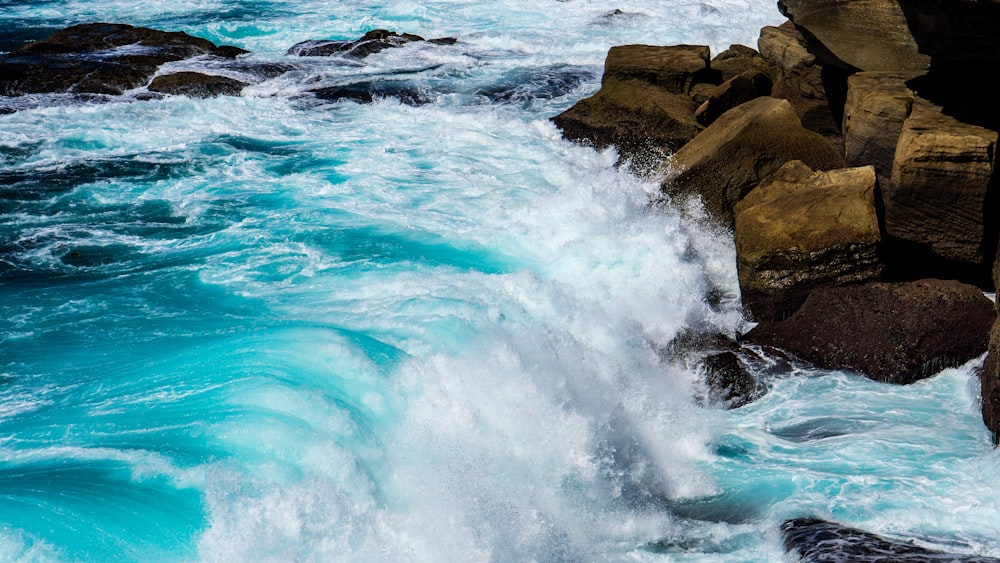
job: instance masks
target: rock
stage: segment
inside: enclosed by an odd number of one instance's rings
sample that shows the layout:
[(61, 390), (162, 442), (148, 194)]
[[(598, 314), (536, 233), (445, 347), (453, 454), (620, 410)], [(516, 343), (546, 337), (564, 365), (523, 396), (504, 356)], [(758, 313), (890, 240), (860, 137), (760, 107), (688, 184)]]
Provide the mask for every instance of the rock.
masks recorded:
[(907, 283), (871, 283), (815, 289), (792, 316), (781, 322), (759, 324), (744, 336), (744, 342), (782, 349), (821, 368), (855, 370), (875, 380), (893, 383), (907, 384), (934, 374), (945, 368), (958, 366), (986, 351), (990, 327), (996, 318), (993, 305), (978, 288), (952, 280), (926, 279)]
[(776, 66), (779, 71), (773, 78), (772, 97), (788, 99), (805, 128), (828, 137), (837, 146), (841, 146), (840, 134), (841, 110), (846, 92), (846, 74), (817, 64), (815, 56), (807, 50), (804, 37), (788, 22), (779, 27), (763, 27), (757, 43), (763, 58)]
[(870, 164), (874, 166), (880, 186), (887, 186), (890, 182), (896, 147), (904, 123), (911, 111), (915, 98), (913, 91), (906, 86), (906, 81), (916, 77), (919, 73), (904, 71), (871, 71), (858, 73), (848, 78), (848, 89), (843, 118), (843, 132), (845, 147), (845, 166), (852, 167)]
[(744, 310), (755, 321), (779, 321), (794, 313), (815, 287), (879, 280), (883, 268), (879, 258), (880, 231), (874, 203), (876, 180), (872, 166), (815, 173), (799, 160), (786, 164), (743, 198), (735, 207), (735, 237), (738, 272)]
[(996, 32), (1000, 16), (1000, 4), (995, 1), (961, 2), (950, 0), (900, 0), (899, 3), (905, 16), (909, 32), (917, 44), (920, 52), (930, 56), (932, 69), (955, 65), (970, 65), (996, 70), (1000, 57), (1000, 36)]
[(595, 148), (602, 149), (612, 145), (617, 147), (623, 160), (640, 157), (651, 151), (669, 152), (675, 150), (693, 138), (700, 129), (694, 117), (696, 105), (687, 95), (671, 93), (646, 81), (609, 79), (605, 78), (602, 88), (593, 96), (582, 100), (566, 111), (551, 119), (562, 131), (565, 139), (592, 144)]
[(184, 95), (196, 98), (205, 98), (223, 95), (239, 95), (247, 83), (227, 77), (215, 75), (208, 75), (196, 72), (179, 72), (155, 77), (148, 87), (151, 92), (178, 95)]
[(771, 78), (767, 73), (757, 70), (750, 70), (736, 76), (709, 91), (705, 100), (695, 113), (695, 117), (700, 124), (707, 126), (725, 112), (741, 104), (762, 96), (769, 96), (772, 88)]
[(654, 85), (672, 94), (688, 94), (693, 86), (699, 83), (708, 83), (717, 84), (721, 82), (717, 72), (713, 72), (709, 65), (710, 52), (708, 46), (679, 45), (669, 46), (623, 45), (610, 48), (606, 58), (602, 85), (615, 81), (619, 82), (638, 81)]
[(904, 124), (895, 152), (891, 180), (882, 190), (885, 213), (885, 228), (888, 235), (921, 246), (934, 256), (954, 263), (984, 267), (994, 256), (988, 252), (995, 242), (992, 236), (987, 240), (986, 224), (995, 222), (996, 218), (987, 214), (998, 134), (994, 131), (964, 123), (942, 113), (939, 108), (918, 98)]
[(209, 41), (179, 32), (168, 32), (120, 24), (94, 23), (74, 26), (59, 31), (45, 39), (27, 44), (18, 50), (0, 59), (0, 95), (13, 96), (35, 93), (121, 94), (125, 91), (145, 85), (163, 63), (204, 55), (213, 55), (229, 59), (246, 51), (235, 47), (217, 47)]
[(987, 356), (982, 369), (979, 374), (981, 384), (982, 410), (983, 419), (986, 426), (993, 434), (994, 443), (997, 443), (1000, 436), (1000, 318), (994, 324), (990, 332)]
[(669, 162), (671, 169), (662, 186), (664, 194), (672, 197), (696, 195), (700, 196), (709, 214), (726, 225), (733, 223), (733, 206), (763, 179), (788, 161), (799, 159), (815, 170), (828, 170), (843, 165), (840, 157), (824, 138), (816, 133), (805, 130), (788, 102), (770, 97), (761, 97), (726, 112), (674, 155)]
[(807, 39), (810, 52), (815, 54), (823, 65), (832, 65), (850, 71), (926, 70), (929, 66), (931, 57), (920, 52), (917, 43), (909, 29), (908, 20), (898, 0), (779, 0), (778, 5), (780, 11), (791, 20)]
[(359, 39), (352, 41), (309, 40), (298, 43), (289, 48), (285, 54), (308, 57), (324, 57), (338, 54), (355, 59), (361, 59), (389, 48), (401, 47), (412, 42), (426, 42), (443, 45), (454, 44), (458, 40), (454, 38), (440, 38), (425, 40), (422, 36), (406, 33), (402, 34), (384, 29), (378, 29), (369, 31)]
[(413, 105), (419, 105), (428, 101), (416, 86), (402, 81), (382, 80), (372, 80), (320, 88), (311, 91), (317, 98), (329, 101), (349, 100), (362, 103), (372, 103), (375, 99), (386, 98), (395, 98), (406, 104)]
[(769, 62), (755, 49), (742, 45), (734, 44), (711, 60), (710, 67), (719, 74), (719, 79), (723, 82), (730, 80), (739, 75), (749, 71), (761, 71), (773, 79), (776, 69), (774, 65)]
[(1000, 563), (1000, 559), (980, 556), (948, 553), (927, 549), (914, 545), (911, 540), (891, 540), (857, 529), (813, 518), (799, 518), (785, 521), (781, 527), (784, 546), (787, 551), (796, 553), (803, 563), (849, 562), (854, 563), (935, 563)]
[(705, 358), (701, 364), (709, 394), (708, 400), (712, 404), (717, 404), (726, 409), (735, 409), (751, 403), (763, 395), (763, 387), (759, 385), (756, 379), (742, 363), (738, 354), (731, 351), (727, 351), (711, 355)]

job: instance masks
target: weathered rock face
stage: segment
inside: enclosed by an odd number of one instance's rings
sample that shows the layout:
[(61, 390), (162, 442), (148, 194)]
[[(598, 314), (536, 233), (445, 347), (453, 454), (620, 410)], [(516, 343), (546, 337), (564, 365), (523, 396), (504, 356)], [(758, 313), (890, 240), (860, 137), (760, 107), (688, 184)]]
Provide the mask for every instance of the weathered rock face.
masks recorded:
[(705, 374), (705, 381), (710, 393), (709, 402), (721, 406), (726, 409), (732, 409), (744, 406), (754, 401), (764, 394), (762, 387), (746, 367), (742, 365), (738, 354), (731, 351), (726, 351), (707, 356), (701, 364)]
[[(422, 36), (406, 33), (402, 34), (384, 29), (376, 29), (368, 32), (359, 39), (352, 41), (308, 40), (296, 44), (289, 48), (286, 54), (300, 56), (311, 57), (330, 56), (338, 54), (355, 59), (361, 59), (378, 52), (391, 48), (401, 47), (409, 43), (427, 41)], [(453, 38), (438, 38), (428, 41), (439, 44), (452, 44), (458, 41)]]
[(710, 65), (711, 69), (717, 72), (721, 82), (725, 82), (739, 75), (749, 71), (759, 71), (765, 73), (773, 80), (774, 74), (777, 70), (773, 64), (769, 62), (756, 50), (746, 46), (737, 44), (724, 51), (711, 60)]
[(878, 280), (882, 270), (878, 247), (881, 237), (874, 203), (875, 175), (872, 166), (815, 173), (800, 161), (793, 161), (786, 164), (747, 195), (735, 208), (735, 237), (739, 278), (744, 309), (753, 320), (766, 321), (782, 320), (792, 314), (816, 287)]
[(994, 256), (987, 254), (994, 240), (986, 240), (986, 222), (995, 220), (987, 217), (987, 205), (995, 159), (997, 133), (984, 128), (964, 123), (941, 113), (937, 107), (918, 99), (904, 124), (895, 152), (891, 180), (882, 190), (885, 212), (885, 229), (889, 235), (927, 248), (934, 256), (961, 264), (974, 265), (987, 264)]
[(195, 72), (179, 72), (155, 77), (148, 87), (148, 91), (176, 95), (185, 95), (191, 97), (207, 98), (222, 95), (238, 95), (246, 85), (244, 82), (224, 76), (211, 75)]
[(983, 353), (987, 349), (989, 330), (995, 319), (993, 304), (977, 288), (954, 280), (927, 280), (904, 283), (872, 283), (816, 289), (789, 319), (775, 323), (761, 323), (744, 336), (746, 342), (779, 348), (826, 369), (852, 369), (878, 381), (906, 384), (929, 376), (945, 368), (959, 365)]
[(780, 27), (763, 27), (757, 44), (763, 58), (779, 70), (773, 77), (772, 97), (787, 99), (795, 110), (805, 128), (819, 133), (833, 140), (839, 145), (840, 123), (841, 117), (832, 110), (832, 106), (839, 111), (841, 90), (846, 91), (846, 75), (825, 69), (817, 63), (816, 57), (807, 50), (804, 37), (788, 21)]
[(663, 192), (670, 196), (699, 195), (710, 214), (725, 224), (733, 224), (733, 206), (764, 178), (790, 160), (800, 160), (813, 169), (826, 170), (842, 166), (842, 159), (823, 137), (816, 133), (805, 130), (788, 102), (770, 97), (761, 97), (728, 111), (675, 154), (669, 163), (673, 170), (663, 184)]
[(994, 435), (995, 443), (1000, 435), (1000, 319), (994, 323), (990, 332), (987, 356), (980, 374), (983, 419), (986, 426)]
[(878, 563), (891, 562), (930, 563), (934, 562), (965, 563), (1000, 563), (1000, 559), (980, 556), (945, 553), (916, 546), (910, 541), (891, 540), (857, 529), (813, 518), (799, 518), (783, 522), (781, 528), (785, 550), (796, 552), (804, 563), (813, 563), (842, 561), (854, 563)]
[(749, 70), (726, 81), (706, 93), (706, 99), (696, 111), (694, 115), (700, 124), (707, 126), (728, 110), (759, 97), (771, 95), (772, 82), (768, 73), (758, 70)]
[(675, 150), (693, 138), (701, 129), (693, 115), (698, 106), (688, 94), (699, 80), (708, 80), (714, 77), (709, 68), (709, 49), (702, 46), (687, 46), (661, 47), (641, 45), (627, 45), (612, 48), (607, 56), (601, 90), (591, 97), (583, 100), (551, 120), (563, 131), (564, 138), (591, 144), (600, 149), (614, 144), (624, 159), (639, 157), (650, 152), (663, 153)]
[(0, 60), (0, 95), (15, 96), (33, 93), (53, 93), (64, 92), (98, 94), (120, 94), (127, 90), (145, 85), (163, 63), (209, 54), (230, 59), (246, 51), (230, 46), (217, 47), (209, 41), (178, 32), (168, 32), (119, 24), (95, 23), (73, 26), (60, 31), (45, 39), (28, 44)]
[(849, 71), (892, 70), (926, 70), (930, 64), (930, 57), (920, 52), (916, 41), (909, 30), (907, 18), (898, 0), (778, 0), (778, 6), (781, 12), (793, 22), (810, 43), (810, 51), (819, 57), (821, 64), (837, 66)]
[(880, 186), (887, 186), (890, 181), (897, 143), (905, 122), (910, 113), (916, 97), (912, 90), (906, 85), (906, 81), (916, 77), (919, 73), (906, 71), (872, 71), (853, 74), (848, 80), (848, 89), (843, 118), (843, 132), (845, 147), (845, 165), (850, 167), (873, 164)]

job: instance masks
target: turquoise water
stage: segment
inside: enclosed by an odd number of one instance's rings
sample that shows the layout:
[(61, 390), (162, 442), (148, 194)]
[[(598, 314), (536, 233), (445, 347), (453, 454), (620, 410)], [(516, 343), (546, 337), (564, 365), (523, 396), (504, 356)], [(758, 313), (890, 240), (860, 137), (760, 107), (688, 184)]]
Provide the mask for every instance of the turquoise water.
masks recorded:
[[(454, 46), (414, 45), (373, 55), (360, 66), (329, 59), (307, 60), (273, 78), (254, 78), (242, 96), (203, 100), (176, 97), (91, 104), (56, 96), (18, 100), (21, 110), (0, 120), (0, 561), (781, 561), (778, 525), (785, 517), (816, 516), (954, 551), (1000, 555), (1000, 465), (978, 414), (972, 364), (909, 387), (884, 386), (853, 375), (779, 366), (768, 372), (769, 394), (753, 405), (729, 413), (699, 406), (697, 375), (686, 363), (662, 361), (656, 350), (686, 328), (734, 333), (741, 328), (732, 240), (688, 206), (652, 211), (646, 203), (658, 184), (615, 169), (617, 155), (565, 143), (548, 119), (597, 89), (607, 48), (626, 43), (755, 44), (758, 27), (781, 21), (771, 1), (653, 1), (629, 8), (605, 0), (552, 2), (126, 2), (110, 1), (0, 1), (0, 39), (11, 44), (72, 23), (105, 20), (179, 30), (252, 50), (253, 63), (288, 62), (284, 50), (301, 40), (351, 38), (378, 27), (459, 40)], [(413, 106), (389, 98), (370, 105), (318, 100), (306, 90), (364, 80), (399, 80), (418, 90), (429, 103)]]

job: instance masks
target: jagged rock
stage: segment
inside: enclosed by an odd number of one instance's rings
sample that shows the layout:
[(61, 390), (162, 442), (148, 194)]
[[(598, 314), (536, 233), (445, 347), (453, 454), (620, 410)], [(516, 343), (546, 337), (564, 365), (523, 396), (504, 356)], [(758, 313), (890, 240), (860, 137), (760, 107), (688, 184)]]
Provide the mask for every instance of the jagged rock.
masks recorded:
[(739, 279), (744, 310), (755, 320), (774, 321), (786, 318), (796, 310), (815, 287), (879, 280), (882, 270), (878, 248), (881, 237), (874, 203), (875, 173), (872, 166), (816, 172), (798, 160), (786, 164), (743, 198), (735, 207), (735, 238)]
[(890, 180), (897, 143), (905, 121), (909, 115), (916, 97), (913, 91), (906, 85), (906, 81), (916, 77), (919, 73), (907, 71), (873, 71), (854, 74), (848, 80), (848, 89), (843, 118), (843, 133), (845, 145), (845, 166), (852, 167), (873, 164), (880, 186), (887, 186)]
[(926, 280), (902, 283), (868, 283), (815, 289), (797, 311), (785, 321), (759, 324), (744, 336), (745, 342), (782, 349), (821, 368), (855, 370), (877, 381), (905, 384), (930, 376), (945, 368), (957, 366), (982, 354), (987, 348), (990, 328), (995, 318), (993, 303), (976, 287), (951, 280)]
[(209, 41), (180, 32), (168, 32), (120, 24), (94, 23), (74, 26), (59, 31), (45, 39), (27, 44), (18, 50), (0, 59), (0, 95), (13, 96), (36, 93), (120, 94), (127, 90), (145, 85), (163, 63), (204, 55), (230, 58), (246, 52), (241, 49), (229, 46), (217, 47)]
[(736, 76), (715, 87), (708, 92), (705, 102), (695, 111), (695, 116), (698, 122), (703, 125), (709, 125), (725, 112), (741, 104), (762, 96), (770, 96), (773, 82), (768, 74), (759, 70), (750, 70)]
[(611, 47), (606, 58), (602, 85), (612, 82), (640, 81), (654, 85), (672, 94), (688, 94), (693, 86), (699, 83), (720, 83), (719, 75), (710, 68), (710, 52), (707, 46), (682, 45), (666, 46), (632, 45)]
[(810, 52), (819, 57), (821, 64), (837, 66), (849, 71), (890, 70), (926, 70), (929, 66), (931, 57), (920, 52), (916, 41), (909, 30), (907, 18), (898, 0), (779, 0), (778, 7), (783, 14), (790, 19), (809, 41)]
[(700, 129), (694, 117), (696, 105), (687, 95), (670, 93), (646, 81), (606, 79), (602, 87), (594, 96), (582, 100), (552, 120), (562, 131), (566, 139), (589, 143), (600, 150), (614, 144), (624, 159), (641, 155), (650, 150), (673, 151), (694, 137)]
[(404, 81), (374, 80), (320, 88), (311, 91), (317, 98), (329, 101), (351, 100), (362, 103), (372, 103), (375, 99), (384, 98), (395, 98), (408, 105), (419, 105), (427, 102), (426, 98), (417, 87)]
[(761, 97), (726, 112), (690, 142), (681, 148), (669, 161), (670, 170), (662, 186), (664, 193), (669, 196), (700, 195), (708, 213), (726, 225), (733, 223), (733, 206), (763, 179), (790, 160), (800, 160), (815, 170), (827, 170), (842, 166), (842, 159), (822, 136), (803, 128), (797, 116), (787, 101), (768, 97)]
[(997, 220), (987, 215), (988, 199), (995, 162), (995, 153), (998, 136), (995, 131), (964, 123), (942, 113), (939, 108), (918, 98), (904, 124), (895, 152), (891, 180), (882, 190), (885, 212), (885, 230), (891, 236), (924, 247), (934, 256), (960, 264), (986, 266), (993, 257), (988, 251), (996, 241), (987, 239), (986, 225)]
[(798, 555), (802, 563), (832, 563), (836, 562), (865, 563), (1000, 563), (1000, 559), (982, 556), (947, 553), (916, 546), (910, 541), (891, 540), (857, 529), (813, 518), (799, 518), (785, 521), (781, 527), (785, 549)]
[(441, 38), (426, 40), (422, 36), (405, 33), (401, 34), (383, 29), (376, 29), (368, 32), (358, 40), (350, 41), (309, 40), (298, 43), (289, 48), (286, 54), (298, 56), (313, 57), (329, 56), (339, 54), (356, 59), (361, 59), (386, 49), (400, 47), (412, 42), (422, 42), (426, 41), (437, 44), (454, 44), (458, 40), (454, 38)]
[(825, 68), (818, 64), (814, 55), (807, 50), (804, 37), (788, 21), (783, 26), (762, 28), (758, 43), (762, 57), (777, 67), (778, 71), (773, 78), (772, 96), (789, 100), (805, 128), (828, 137), (837, 147), (842, 142), (839, 137), (841, 116), (839, 112), (843, 105), (843, 98), (846, 94), (846, 74)]
[(727, 351), (710, 355), (703, 360), (701, 364), (709, 394), (708, 398), (710, 403), (719, 405), (726, 409), (735, 409), (751, 403), (763, 395), (763, 389), (756, 379), (742, 363), (738, 354), (731, 351)]
[(239, 95), (246, 83), (232, 78), (195, 72), (179, 72), (155, 77), (148, 87), (149, 91), (167, 94), (180, 95), (185, 95), (190, 97), (205, 98), (223, 95)]

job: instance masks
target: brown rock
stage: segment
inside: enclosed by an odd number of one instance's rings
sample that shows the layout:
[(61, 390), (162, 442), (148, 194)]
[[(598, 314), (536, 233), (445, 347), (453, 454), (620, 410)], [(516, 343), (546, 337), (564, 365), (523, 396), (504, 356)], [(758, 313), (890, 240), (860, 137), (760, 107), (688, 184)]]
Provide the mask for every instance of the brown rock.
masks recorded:
[(667, 153), (675, 150), (694, 137), (700, 129), (694, 117), (696, 105), (687, 95), (670, 93), (646, 81), (634, 80), (620, 81), (606, 78), (602, 87), (594, 96), (582, 100), (552, 120), (563, 132), (564, 137), (571, 140), (587, 142), (600, 149), (614, 144), (624, 159), (637, 156), (651, 150)]
[(904, 82), (918, 76), (916, 72), (890, 72), (872, 71), (858, 73), (848, 78), (848, 91), (844, 110), (843, 131), (845, 146), (845, 166), (874, 165), (880, 186), (887, 186), (890, 182), (896, 146), (905, 121), (909, 115), (916, 96)]
[(611, 47), (606, 58), (602, 85), (612, 81), (640, 81), (654, 85), (672, 94), (688, 94), (695, 84), (706, 82), (717, 84), (721, 81), (709, 66), (710, 52), (708, 46), (677, 45), (671, 46), (624, 45)]
[(768, 74), (759, 70), (750, 70), (738, 75), (715, 87), (708, 93), (707, 98), (695, 112), (695, 116), (698, 122), (705, 126), (709, 125), (725, 112), (739, 105), (759, 97), (770, 95), (772, 87), (771, 79)]
[(710, 63), (712, 70), (718, 72), (720, 80), (724, 82), (748, 71), (759, 71), (767, 74), (771, 78), (776, 70), (773, 64), (769, 62), (755, 49), (742, 45), (735, 44), (712, 59)]
[(995, 241), (986, 241), (987, 197), (994, 166), (997, 132), (964, 123), (941, 113), (939, 108), (918, 98), (903, 126), (895, 153), (891, 181), (882, 191), (885, 208), (885, 229), (889, 235), (924, 247), (934, 256), (960, 264), (973, 265), (988, 264), (994, 255), (985, 256)]
[(860, 70), (923, 70), (929, 67), (930, 57), (919, 52), (917, 44), (909, 29), (906, 15), (898, 0), (779, 0), (778, 6), (782, 13), (791, 20), (809, 41), (809, 50), (820, 58), (821, 64), (837, 66), (849, 71)]
[(735, 238), (739, 279), (744, 309), (752, 319), (763, 321), (782, 320), (792, 314), (816, 287), (878, 280), (882, 270), (878, 249), (881, 237), (874, 202), (875, 174), (872, 166), (815, 173), (800, 161), (793, 161), (786, 164), (747, 195), (735, 208)]
[(759, 324), (744, 337), (745, 342), (783, 349), (822, 368), (855, 370), (875, 380), (906, 384), (932, 375), (943, 369), (959, 365), (982, 354), (987, 348), (990, 328), (996, 318), (993, 305), (978, 288), (955, 281), (926, 279), (908, 283), (873, 283), (815, 289), (794, 315), (783, 322)]
[(767, 97), (761, 97), (728, 111), (677, 152), (668, 162), (670, 169), (662, 187), (667, 196), (699, 195), (709, 214), (725, 224), (733, 224), (733, 206), (763, 179), (789, 160), (800, 160), (813, 169), (826, 170), (841, 167), (842, 161), (836, 152), (822, 136), (804, 129), (788, 101)]
[(988, 349), (989, 351), (980, 374), (983, 419), (986, 426), (994, 435), (994, 443), (1000, 435), (1000, 319), (994, 323), (990, 333)]

